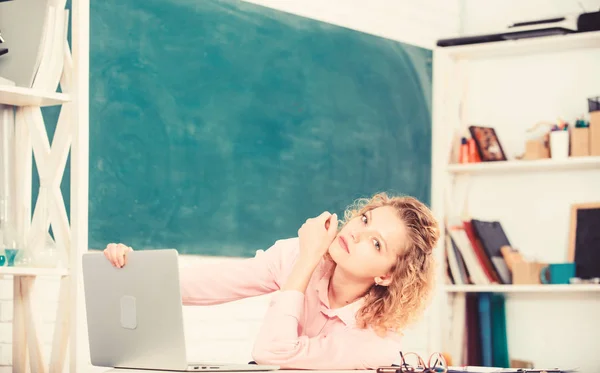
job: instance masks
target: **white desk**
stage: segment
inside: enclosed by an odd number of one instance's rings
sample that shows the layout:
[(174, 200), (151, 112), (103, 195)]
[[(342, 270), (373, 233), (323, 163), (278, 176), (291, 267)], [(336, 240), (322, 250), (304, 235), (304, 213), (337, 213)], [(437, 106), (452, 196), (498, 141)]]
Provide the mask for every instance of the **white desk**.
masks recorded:
[[(289, 373), (346, 373), (369, 372), (374, 372), (371, 370), (290, 370), (280, 369), (282, 370), (268, 371), (274, 373), (280, 372)], [(163, 373), (174, 373), (171, 371), (142, 370), (120, 369), (110, 369), (104, 373)], [(248, 371), (244, 371), (244, 373), (253, 373)], [(261, 373), (259, 372), (253, 372), (256, 373)]]
[[(172, 371), (148, 370), (119, 369), (106, 368), (98, 367), (91, 367), (83, 373), (175, 373)], [(279, 372), (286, 373), (346, 373), (369, 372), (374, 372), (371, 370), (290, 370), (282, 369), (280, 370), (270, 371), (265, 373), (275, 373)], [(0, 373), (13, 373), (12, 368), (9, 366), (0, 366)], [(264, 372), (255, 372), (245, 371), (242, 373), (262, 373)]]
[[(143, 370), (122, 369), (102, 368), (96, 367), (92, 367), (87, 371), (83, 373), (175, 373), (171, 371)], [(369, 370), (302, 370), (285, 370), (271, 371), (269, 372), (275, 373), (279, 372), (288, 373), (346, 373), (369, 372), (374, 372)], [(0, 373), (12, 373), (12, 370), (10, 366), (0, 366)], [(251, 372), (245, 372), (243, 373), (253, 373)], [(260, 372), (253, 372), (256, 373), (262, 373)]]

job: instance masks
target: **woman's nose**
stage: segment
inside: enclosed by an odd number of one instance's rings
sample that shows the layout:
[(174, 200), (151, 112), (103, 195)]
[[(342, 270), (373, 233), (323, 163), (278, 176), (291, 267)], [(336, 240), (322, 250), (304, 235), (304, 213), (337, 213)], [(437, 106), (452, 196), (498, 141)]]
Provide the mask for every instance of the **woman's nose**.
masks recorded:
[(351, 232), (351, 237), (354, 242), (357, 243), (358, 243), (359, 239), (360, 236), (354, 231)]

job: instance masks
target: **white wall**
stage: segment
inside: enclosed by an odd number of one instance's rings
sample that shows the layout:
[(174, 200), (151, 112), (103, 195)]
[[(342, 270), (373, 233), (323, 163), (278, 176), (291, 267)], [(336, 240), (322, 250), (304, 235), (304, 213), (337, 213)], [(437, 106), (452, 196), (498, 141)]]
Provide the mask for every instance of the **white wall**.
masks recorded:
[[(391, 0), (247, 0), (250, 2), (368, 33), (428, 48), (432, 48), (438, 38), (458, 32), (458, 0), (428, 0), (419, 2)], [(185, 318), (190, 358), (249, 362), (252, 343), (267, 305), (268, 296), (216, 307), (204, 308), (194, 307), (185, 309)], [(38, 279), (36, 302), (42, 311), (41, 337), (45, 343), (45, 355), (48, 360), (58, 289), (58, 282), (51, 279)], [(0, 365), (11, 365), (11, 354), (12, 282), (10, 278), (0, 279)], [(427, 348), (428, 323), (426, 318), (422, 323), (408, 332), (406, 338), (406, 348), (421, 351)], [(214, 260), (210, 258), (185, 257), (181, 259), (184, 265), (193, 260)]]
[[(465, 67), (468, 87), (466, 91), (464, 112), (466, 125), (476, 124), (494, 127), (509, 158), (513, 158), (524, 150), (525, 130), (539, 121), (556, 121), (559, 117), (572, 123), (578, 116), (587, 114), (587, 97), (600, 95), (600, 49), (469, 62)], [(475, 218), (500, 220), (511, 242), (528, 258), (548, 262), (562, 262), (566, 260), (568, 239), (570, 204), (580, 202), (600, 201), (600, 173), (596, 170), (579, 171), (511, 174), (471, 177), (469, 189), (469, 214)], [(533, 361), (538, 367), (580, 367), (583, 372), (597, 371), (600, 360), (596, 352), (597, 338), (594, 332), (600, 330), (600, 295), (596, 293), (564, 294), (514, 294), (508, 296), (506, 306), (508, 343), (510, 358)], [(580, 2), (587, 11), (600, 10), (600, 1), (564, 1), (468, 0), (461, 3), (461, 29), (464, 34), (476, 34), (501, 30), (512, 22), (553, 16), (565, 13), (581, 13)], [(459, 191), (466, 191), (466, 183), (459, 182)]]
[(462, 34), (476, 34), (490, 32), (496, 32), (505, 28), (509, 25), (518, 21), (542, 19), (571, 14), (579, 14), (583, 12), (590, 12), (600, 10), (600, 1), (596, 0), (529, 0), (525, 1), (515, 0), (459, 0), (460, 4), (461, 21), (459, 26)]
[(434, 48), (436, 39), (458, 32), (459, 20), (459, 0), (423, 0), (417, 1), (399, 0), (268, 0), (244, 0), (246, 1), (306, 17), (345, 27), (367, 33), (428, 48)]

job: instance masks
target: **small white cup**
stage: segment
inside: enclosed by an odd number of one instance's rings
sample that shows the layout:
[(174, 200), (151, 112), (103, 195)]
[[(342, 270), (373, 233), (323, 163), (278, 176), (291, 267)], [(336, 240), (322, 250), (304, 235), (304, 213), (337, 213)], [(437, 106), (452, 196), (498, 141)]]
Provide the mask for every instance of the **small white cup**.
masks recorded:
[(550, 147), (551, 155), (552, 159), (564, 159), (568, 158), (569, 154), (569, 132), (564, 130), (560, 130), (558, 131), (552, 131), (550, 135)]

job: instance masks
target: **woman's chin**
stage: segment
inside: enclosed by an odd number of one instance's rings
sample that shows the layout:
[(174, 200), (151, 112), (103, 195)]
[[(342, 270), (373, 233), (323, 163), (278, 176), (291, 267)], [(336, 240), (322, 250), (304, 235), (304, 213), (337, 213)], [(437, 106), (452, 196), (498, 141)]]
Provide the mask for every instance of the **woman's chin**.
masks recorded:
[(341, 261), (343, 261), (344, 257), (346, 257), (348, 253), (339, 245), (335, 243), (329, 247), (329, 253), (332, 259), (337, 263)]

